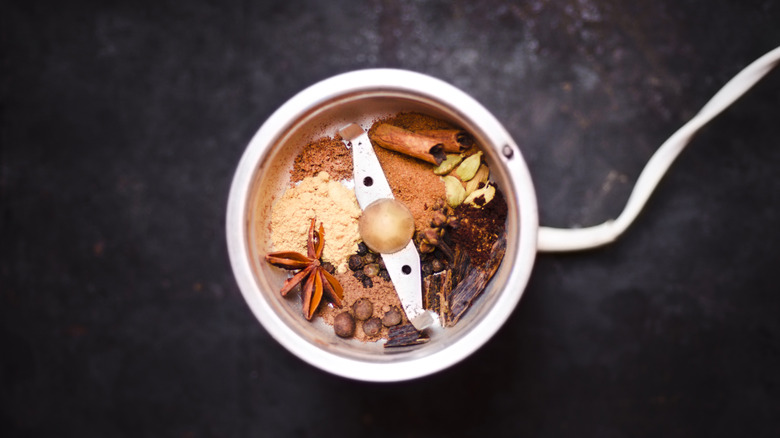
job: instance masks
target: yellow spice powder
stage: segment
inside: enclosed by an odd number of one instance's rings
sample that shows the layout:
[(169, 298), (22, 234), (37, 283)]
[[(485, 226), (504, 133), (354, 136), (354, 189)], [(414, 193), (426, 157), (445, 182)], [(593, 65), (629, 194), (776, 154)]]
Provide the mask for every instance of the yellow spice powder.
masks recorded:
[(347, 268), (347, 258), (357, 250), (357, 243), (360, 239), (358, 228), (358, 220), (361, 214), (354, 192), (339, 182), (332, 180), (328, 172), (321, 172), (313, 177), (306, 177), (296, 185), (287, 189), (280, 199), (273, 204), (271, 218), (271, 238), (276, 251), (296, 251), (306, 255), (306, 245), (311, 218), (316, 218), (318, 229), (321, 222), (324, 227), (324, 239), (323, 260), (331, 263), (336, 266), (338, 272), (345, 272)]

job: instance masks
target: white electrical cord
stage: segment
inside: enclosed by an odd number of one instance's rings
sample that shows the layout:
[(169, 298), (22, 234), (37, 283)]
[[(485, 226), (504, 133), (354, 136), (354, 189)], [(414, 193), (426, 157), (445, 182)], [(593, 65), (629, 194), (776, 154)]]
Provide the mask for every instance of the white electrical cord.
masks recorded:
[(546, 227), (539, 227), (537, 247), (539, 251), (550, 252), (576, 251), (601, 246), (613, 241), (623, 233), (637, 217), (662, 177), (696, 132), (739, 98), (780, 62), (780, 46), (759, 58), (741, 71), (716, 93), (697, 115), (666, 140), (650, 159), (641, 173), (624, 209), (617, 218), (595, 226), (576, 229), (562, 229)]

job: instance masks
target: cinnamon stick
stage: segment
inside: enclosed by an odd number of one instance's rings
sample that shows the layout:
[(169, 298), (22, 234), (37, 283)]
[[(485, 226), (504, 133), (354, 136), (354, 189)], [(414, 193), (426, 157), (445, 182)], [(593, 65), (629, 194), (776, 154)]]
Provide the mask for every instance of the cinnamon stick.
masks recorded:
[(436, 165), (440, 164), (445, 158), (444, 146), (436, 138), (423, 135), (388, 124), (384, 123), (377, 126), (373, 133), (372, 140), (380, 146), (430, 163)]
[(446, 153), (460, 153), (470, 148), (474, 143), (473, 138), (466, 131), (455, 129), (436, 129), (434, 130), (426, 130), (416, 131), (420, 134), (437, 140), (437, 142), (442, 144), (443, 148)]

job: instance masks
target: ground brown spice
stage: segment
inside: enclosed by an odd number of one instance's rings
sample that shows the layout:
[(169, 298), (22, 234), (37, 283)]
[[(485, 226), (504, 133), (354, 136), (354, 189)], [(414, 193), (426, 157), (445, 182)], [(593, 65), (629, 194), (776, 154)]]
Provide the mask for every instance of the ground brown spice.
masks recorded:
[(305, 145), (301, 152), (295, 157), (291, 174), (291, 178), (294, 183), (302, 180), (307, 177), (313, 176), (322, 171), (327, 172), (333, 180), (339, 181), (344, 180), (348, 180), (353, 178), (353, 165), (351, 152), (342, 142), (338, 136), (334, 138), (321, 138)]
[(371, 131), (379, 124), (386, 123), (411, 131), (415, 131), (441, 129), (457, 129), (458, 127), (436, 118), (420, 113), (408, 112), (406, 113), (401, 113), (389, 118), (381, 120), (373, 125)]
[(459, 220), (459, 226), (449, 236), (458, 247), (467, 251), (474, 266), (481, 266), (487, 262), (494, 244), (505, 228), (508, 211), (504, 195), (497, 189), (494, 198), (481, 208), (476, 208), (467, 204), (463, 204), (455, 208), (454, 211)]

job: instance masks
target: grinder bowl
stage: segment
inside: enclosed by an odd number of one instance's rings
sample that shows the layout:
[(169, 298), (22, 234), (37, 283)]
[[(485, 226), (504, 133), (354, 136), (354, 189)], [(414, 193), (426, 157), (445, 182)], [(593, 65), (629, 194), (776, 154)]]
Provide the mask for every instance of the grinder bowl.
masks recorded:
[[(242, 294), (257, 318), (269, 333), (287, 349), (305, 361), (333, 374), (364, 381), (400, 381), (425, 376), (455, 364), (483, 345), (503, 324), (516, 306), (526, 286), (536, 254), (538, 219), (536, 198), (529, 172), (519, 149), (504, 127), (481, 105), (462, 91), (440, 80), (418, 73), (392, 69), (371, 69), (342, 74), (315, 84), (296, 95), (276, 111), (262, 126), (247, 146), (236, 171), (229, 195), (226, 223), (228, 249), (233, 270)], [(338, 338), (330, 327), (316, 319), (310, 322), (301, 317), (298, 300), (285, 299), (278, 294), (286, 274), (268, 265), (262, 258), (271, 250), (269, 222), (272, 202), (280, 197), (289, 182), (289, 170), (296, 155), (307, 142), (323, 136), (333, 136), (344, 126), (355, 122), (367, 129), (377, 119), (409, 111), (422, 112), (458, 125), (470, 133), (480, 147), (491, 171), (491, 178), (505, 195), (508, 209), (506, 254), (502, 263), (489, 285), (455, 327), (430, 329), (430, 342), (418, 346), (387, 350), (379, 343), (366, 343)]]

